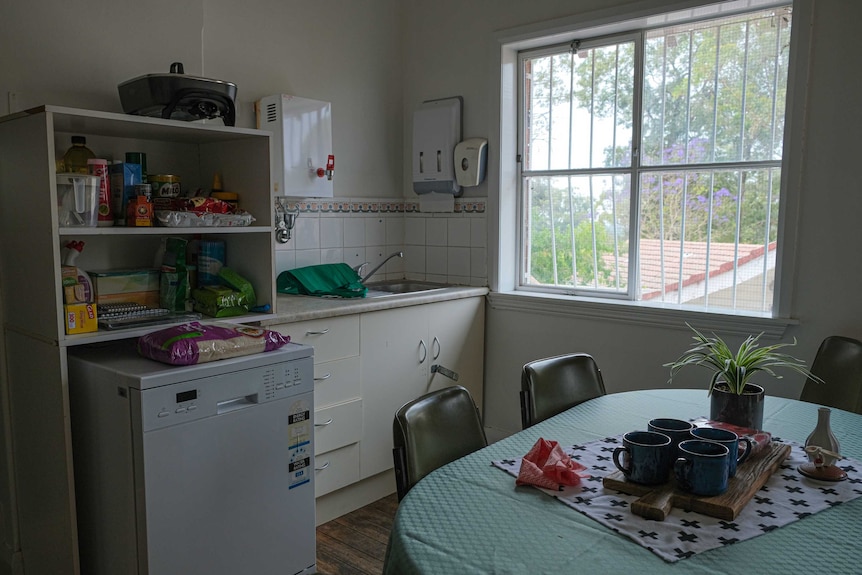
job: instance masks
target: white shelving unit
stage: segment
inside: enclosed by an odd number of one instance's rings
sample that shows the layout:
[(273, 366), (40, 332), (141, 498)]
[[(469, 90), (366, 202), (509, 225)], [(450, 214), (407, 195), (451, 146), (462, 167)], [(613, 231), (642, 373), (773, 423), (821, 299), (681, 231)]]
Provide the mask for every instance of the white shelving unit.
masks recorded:
[[(152, 267), (161, 238), (168, 236), (225, 240), (227, 265), (253, 283), (258, 305), (269, 304), (275, 309), (272, 197), (270, 182), (270, 132), (49, 106), (0, 118), (0, 284), (6, 369), (0, 388), (0, 401), (8, 401), (9, 410), (0, 412), (0, 434), (11, 432), (11, 453), (6, 454), (13, 464), (13, 472), (0, 480), (0, 510), (18, 510), (2, 517), (0, 535), (7, 544), (20, 545), (27, 573), (78, 573), (77, 536), (69, 417), (66, 347), (134, 337), (165, 326), (65, 335), (60, 267), (62, 247), (68, 240), (83, 240), (86, 246), (75, 264), (84, 269)], [(257, 218), (251, 226), (224, 228), (145, 228), (123, 227), (89, 228), (58, 228), (55, 162), (71, 144), (71, 135), (85, 135), (88, 147), (100, 157), (122, 159), (126, 151), (146, 152), (149, 173), (179, 174), (184, 190), (208, 189), (216, 172), (221, 172), (224, 187), (239, 194), (241, 207)], [(253, 314), (228, 319), (237, 322), (260, 321), (273, 315)]]

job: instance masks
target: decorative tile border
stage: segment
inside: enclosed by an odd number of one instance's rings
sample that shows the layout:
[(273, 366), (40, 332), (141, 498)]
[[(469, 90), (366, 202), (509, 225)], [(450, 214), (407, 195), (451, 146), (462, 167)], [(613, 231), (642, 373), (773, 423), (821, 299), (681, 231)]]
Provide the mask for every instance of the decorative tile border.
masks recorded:
[[(419, 202), (414, 201), (383, 199), (376, 200), (343, 198), (330, 200), (324, 199), (302, 199), (296, 200), (282, 199), (283, 204), (290, 210), (297, 210), (302, 213), (351, 214), (377, 214), (420, 213)], [(455, 198), (454, 213), (484, 213), (486, 208), (486, 198), (471, 198), (463, 199)]]

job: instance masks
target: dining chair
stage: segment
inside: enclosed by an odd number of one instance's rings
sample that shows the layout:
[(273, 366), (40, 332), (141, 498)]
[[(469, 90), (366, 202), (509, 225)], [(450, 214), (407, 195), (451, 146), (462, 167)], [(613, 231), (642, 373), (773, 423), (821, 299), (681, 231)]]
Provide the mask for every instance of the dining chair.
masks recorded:
[(396, 411), (393, 423), (393, 453), (398, 501), (400, 501), (415, 484), (432, 471), (446, 464), (486, 446), (487, 440), (478, 410), (469, 392), (464, 387), (456, 385), (431, 392), (405, 404)]
[(829, 336), (824, 339), (817, 352), (810, 371), (822, 379), (824, 383), (820, 383), (809, 378), (805, 384), (800, 399), (804, 401), (841, 409), (862, 414), (862, 341), (844, 336)]
[(524, 429), (585, 401), (606, 394), (605, 388), (601, 372), (592, 356), (585, 353), (573, 353), (564, 355), (535, 360), (524, 365), (522, 373), (520, 398), (522, 425)]

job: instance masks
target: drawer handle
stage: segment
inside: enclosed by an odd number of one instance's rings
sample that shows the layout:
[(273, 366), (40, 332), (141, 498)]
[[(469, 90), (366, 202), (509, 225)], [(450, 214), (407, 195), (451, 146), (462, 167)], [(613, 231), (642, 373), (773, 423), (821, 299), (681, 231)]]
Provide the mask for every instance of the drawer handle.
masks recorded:
[(432, 349), (433, 351), (436, 347), (436, 351), (432, 354), (434, 360), (438, 359), (439, 356), (442, 350), (441, 344), (438, 338), (435, 336), (432, 343)]
[(330, 466), (330, 461), (328, 460), (320, 467), (315, 467), (315, 471), (320, 471), (324, 470)]
[(330, 378), (332, 374), (330, 373), (326, 373), (326, 374), (320, 377), (316, 377), (315, 376), (314, 381), (321, 381), (326, 380)]
[(307, 331), (306, 334), (307, 336), (314, 335), (322, 335), (327, 334), (330, 330), (331, 329), (327, 328), (320, 331)]
[(425, 340), (420, 340), (420, 345), (421, 355), (419, 361), (420, 364), (423, 364), (427, 357), (427, 347), (424, 341)]
[(315, 422), (314, 426), (317, 427), (323, 427), (328, 425), (332, 423), (334, 419), (330, 418), (325, 422), (323, 423), (317, 423)]

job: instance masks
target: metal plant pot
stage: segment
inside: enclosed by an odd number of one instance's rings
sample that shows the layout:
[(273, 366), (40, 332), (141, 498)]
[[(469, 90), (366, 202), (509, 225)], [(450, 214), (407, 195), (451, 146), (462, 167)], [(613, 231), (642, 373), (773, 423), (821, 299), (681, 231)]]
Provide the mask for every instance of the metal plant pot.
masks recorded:
[(710, 419), (723, 422), (742, 427), (761, 430), (763, 423), (764, 399), (765, 394), (763, 388), (754, 384), (746, 384), (742, 394), (731, 393), (725, 384), (718, 382), (711, 393)]

